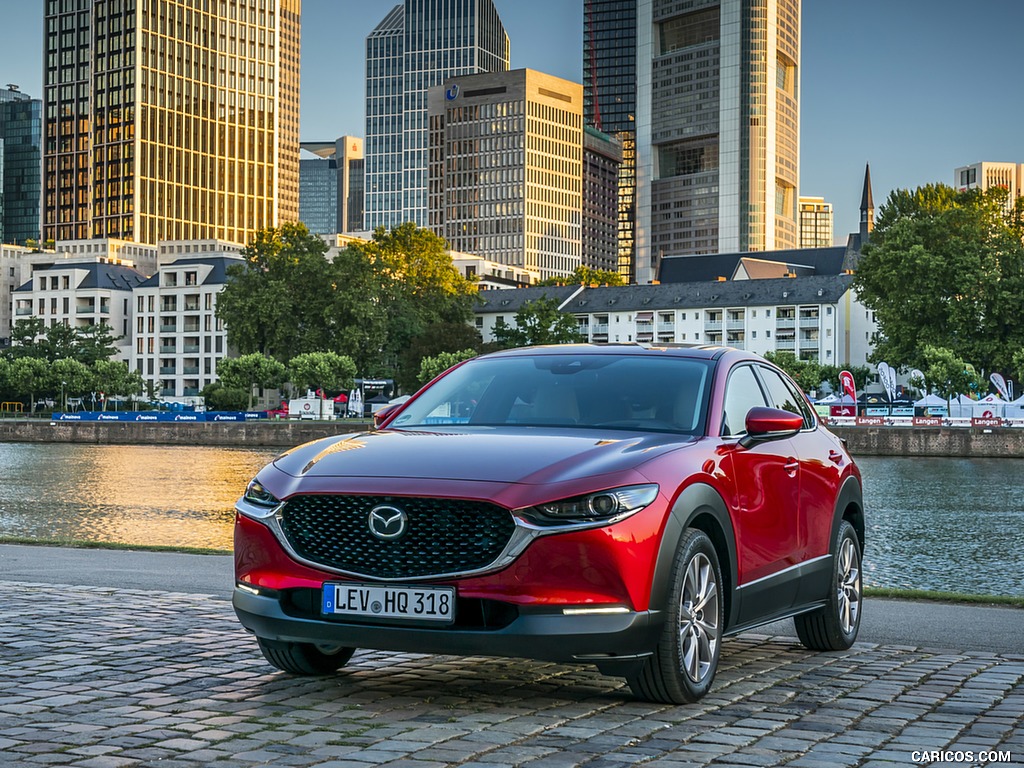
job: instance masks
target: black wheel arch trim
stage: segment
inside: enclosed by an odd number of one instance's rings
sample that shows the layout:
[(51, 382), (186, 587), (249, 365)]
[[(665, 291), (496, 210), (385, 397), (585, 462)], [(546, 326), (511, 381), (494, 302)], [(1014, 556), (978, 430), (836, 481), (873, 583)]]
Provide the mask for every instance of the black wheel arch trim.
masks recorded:
[(865, 549), (865, 516), (863, 502), (863, 496), (861, 483), (855, 475), (851, 474), (843, 481), (836, 500), (829, 544), (831, 554), (836, 555), (831, 550), (835, 543), (841, 522), (847, 518), (847, 510), (852, 507), (856, 510), (848, 519), (857, 535), (861, 558)]
[(692, 526), (702, 530), (709, 536), (719, 555), (719, 563), (724, 581), (722, 595), (726, 602), (725, 619), (726, 629), (734, 624), (737, 618), (738, 602), (734, 597), (738, 576), (735, 537), (731, 519), (725, 502), (716, 489), (705, 483), (694, 483), (683, 490), (676, 499), (666, 522), (659, 549), (651, 591), (650, 607), (660, 611), (664, 605), (668, 591), (675, 554), (686, 530)]

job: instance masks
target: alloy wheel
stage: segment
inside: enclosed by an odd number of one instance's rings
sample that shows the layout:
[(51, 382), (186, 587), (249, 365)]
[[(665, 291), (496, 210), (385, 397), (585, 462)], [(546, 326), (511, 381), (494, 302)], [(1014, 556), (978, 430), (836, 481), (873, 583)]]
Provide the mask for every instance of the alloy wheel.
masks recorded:
[(687, 566), (680, 598), (679, 623), (679, 648), (681, 656), (681, 667), (692, 682), (701, 683), (714, 665), (720, 629), (718, 624), (719, 610), (719, 590), (714, 569), (709, 559), (702, 553), (696, 553)]
[(850, 538), (845, 538), (842, 543), (839, 555), (839, 577), (837, 587), (837, 593), (840, 624), (844, 633), (850, 633), (856, 625), (860, 608), (861, 598), (861, 574), (859, 556), (855, 543)]

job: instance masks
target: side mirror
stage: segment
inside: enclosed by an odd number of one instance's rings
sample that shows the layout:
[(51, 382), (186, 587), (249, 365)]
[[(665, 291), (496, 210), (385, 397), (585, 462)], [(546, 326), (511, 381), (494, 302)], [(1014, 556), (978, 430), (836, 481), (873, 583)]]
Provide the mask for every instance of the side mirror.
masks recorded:
[(374, 429), (380, 429), (383, 423), (399, 410), (403, 404), (397, 403), (385, 407), (377, 411), (373, 416)]
[(763, 407), (754, 407), (748, 413), (745, 420), (747, 435), (739, 442), (745, 448), (758, 442), (789, 437), (798, 433), (804, 427), (804, 420), (802, 415), (779, 409)]

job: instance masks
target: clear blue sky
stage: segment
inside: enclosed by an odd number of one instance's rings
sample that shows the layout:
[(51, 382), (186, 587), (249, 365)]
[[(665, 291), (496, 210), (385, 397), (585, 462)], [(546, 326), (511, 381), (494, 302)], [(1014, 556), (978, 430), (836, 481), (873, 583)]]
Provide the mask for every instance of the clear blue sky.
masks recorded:
[[(836, 233), (840, 235), (857, 229), (864, 164), (870, 162), (876, 207), (896, 188), (912, 188), (931, 182), (952, 183), (954, 167), (984, 160), (1024, 162), (1024, 102), (1020, 80), (1024, 2), (1017, 0), (867, 0), (803, 0), (801, 111), (801, 194), (823, 196), (834, 205)], [(365, 38), (396, 0), (303, 0), (301, 139), (330, 141), (342, 134), (363, 135), (363, 85)], [(577, 81), (582, 77), (582, 0), (494, 0), (510, 37), (513, 68), (528, 67)], [(41, 96), (42, 0), (3, 0), (0, 16), (7, 31), (0, 53), (0, 84), (14, 82), (33, 96)]]

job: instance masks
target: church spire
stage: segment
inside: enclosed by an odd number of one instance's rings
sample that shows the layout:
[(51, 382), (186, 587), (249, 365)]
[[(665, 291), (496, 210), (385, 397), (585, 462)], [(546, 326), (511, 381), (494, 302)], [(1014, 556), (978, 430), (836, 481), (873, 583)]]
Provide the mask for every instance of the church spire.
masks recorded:
[(872, 195), (870, 172), (870, 166), (866, 163), (863, 192), (860, 211), (861, 215), (860, 220), (860, 237), (861, 243), (867, 242), (873, 229), (874, 223), (874, 207)]

